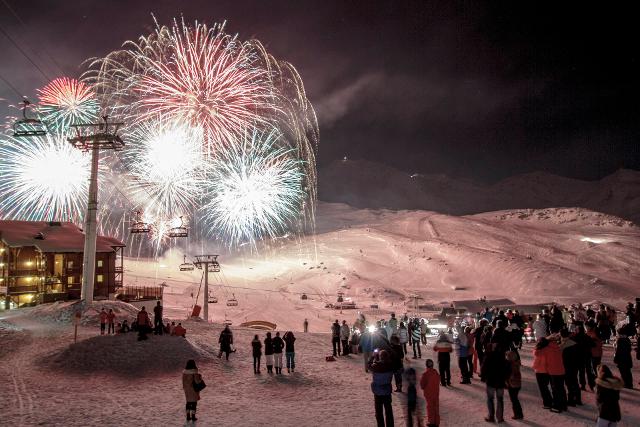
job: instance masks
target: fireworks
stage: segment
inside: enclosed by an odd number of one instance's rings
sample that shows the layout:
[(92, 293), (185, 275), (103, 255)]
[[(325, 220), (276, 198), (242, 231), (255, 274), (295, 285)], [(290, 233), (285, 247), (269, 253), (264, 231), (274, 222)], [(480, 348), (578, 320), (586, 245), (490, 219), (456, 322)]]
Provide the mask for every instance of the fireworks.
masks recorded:
[(86, 206), (90, 168), (90, 157), (71, 146), (63, 136), (47, 135), (26, 140), (10, 137), (0, 145), (0, 212), (3, 217), (25, 220), (67, 220), (79, 223)]
[(209, 226), (211, 232), (222, 236), (232, 245), (248, 242), (255, 246), (256, 241), (269, 237), (273, 238), (284, 233), (300, 215), (306, 195), (303, 186), (305, 180), (303, 163), (297, 159), (292, 149), (279, 147), (282, 136), (276, 129), (264, 134), (255, 130), (239, 143), (224, 150), (211, 164), (211, 174), (207, 191), (208, 201), (203, 208), (206, 222)]
[(203, 184), (204, 160), (202, 149), (202, 132), (197, 128), (192, 128), (186, 125), (159, 120), (153, 122), (142, 124), (129, 134), (127, 148), (122, 153), (121, 158), (131, 178), (130, 191), (134, 200), (138, 201), (145, 206), (145, 214), (163, 218), (171, 218), (191, 212), (197, 201)]
[(63, 77), (55, 79), (41, 89), (37, 90), (39, 97), (39, 104), (38, 109), (43, 121), (46, 123), (49, 129), (63, 132), (68, 129), (71, 124), (84, 123), (92, 123), (97, 117), (99, 106), (97, 99), (91, 88), (86, 84), (70, 78)]

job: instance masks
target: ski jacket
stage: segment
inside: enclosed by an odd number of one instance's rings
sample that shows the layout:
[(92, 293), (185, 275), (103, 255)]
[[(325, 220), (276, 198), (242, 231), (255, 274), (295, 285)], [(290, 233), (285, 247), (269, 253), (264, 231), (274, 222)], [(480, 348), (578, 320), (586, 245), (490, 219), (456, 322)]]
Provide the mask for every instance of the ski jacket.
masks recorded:
[(347, 324), (343, 324), (340, 328), (340, 339), (343, 340), (348, 340), (350, 335), (350, 329), (348, 325)]
[(288, 332), (284, 335), (283, 339), (285, 343), (285, 352), (290, 353), (296, 352), (295, 351), (294, 343), (296, 339), (292, 332)]
[(257, 357), (262, 355), (262, 344), (259, 339), (254, 338), (251, 343), (252, 347), (252, 351), (253, 357)]
[(532, 328), (533, 326), (534, 336), (535, 334), (535, 339), (538, 340), (542, 337), (546, 337), (548, 335), (547, 332), (547, 323), (542, 318), (535, 321), (534, 322)]
[(186, 329), (180, 325), (176, 325), (174, 329), (174, 335), (176, 336), (180, 336), (185, 337), (186, 335)]
[(397, 334), (401, 344), (404, 344), (408, 342), (409, 340), (409, 334), (406, 328), (407, 327), (400, 327)]
[(615, 351), (614, 358), (614, 362), (619, 366), (632, 367), (633, 365), (631, 353), (632, 349), (631, 345), (631, 341), (625, 336), (619, 335), (616, 341)]
[(161, 306), (156, 305), (153, 310), (154, 312), (154, 317), (158, 319), (162, 318), (163, 311), (163, 307), (160, 305)]
[(393, 373), (391, 364), (380, 361), (375, 361), (373, 360), (368, 363), (368, 368), (372, 373), (371, 389), (374, 395), (379, 396), (388, 396), (392, 394), (392, 384)]
[(441, 352), (446, 353), (451, 353), (452, 351), (452, 344), (446, 337), (444, 338), (441, 336), (435, 344), (433, 348), (434, 351), (441, 353)]
[(510, 365), (505, 358), (504, 353), (500, 351), (491, 351), (486, 354), (481, 367), (481, 380), (487, 384), (487, 386), (499, 389), (503, 389), (506, 387), (506, 383), (510, 376)]
[(281, 337), (277, 336), (276, 337), (272, 339), (273, 353), (274, 353), (278, 354), (283, 352), (282, 351), (284, 347), (284, 342)]
[(264, 339), (264, 354), (267, 355), (273, 355), (274, 351), (273, 346), (273, 339), (268, 337)]
[(142, 327), (149, 326), (150, 324), (150, 320), (148, 314), (148, 312), (144, 311), (141, 310), (137, 315), (137, 321), (138, 327)]
[(99, 315), (101, 325), (107, 323), (108, 316), (107, 312), (103, 311), (101, 311)]
[(440, 376), (437, 370), (431, 368), (427, 368), (422, 375), (420, 381), (420, 387), (423, 391), (424, 396), (427, 400), (431, 399), (438, 400), (439, 398), (440, 380)]
[(565, 371), (563, 362), (562, 351), (559, 345), (555, 341), (551, 341), (547, 347), (548, 350), (545, 362), (547, 367), (547, 374), (554, 376), (564, 375)]
[(332, 337), (335, 338), (339, 338), (340, 334), (340, 324), (336, 322), (335, 321), (332, 325)]
[(592, 340), (593, 344), (590, 349), (592, 357), (601, 358), (603, 354), (603, 345), (602, 341), (597, 334), (596, 330), (589, 330), (586, 335)]
[(373, 352), (374, 348), (373, 338), (370, 332), (366, 331), (361, 335), (359, 344), (363, 353), (369, 353)]
[(522, 384), (521, 375), (521, 361), (519, 356), (516, 351), (508, 351), (506, 354), (506, 359), (509, 364), (510, 374), (506, 382), (507, 388), (517, 389), (521, 388)]
[(114, 312), (111, 312), (107, 314), (107, 319), (109, 323), (114, 323), (116, 316)]
[(419, 325), (415, 325), (415, 323), (411, 329), (411, 339), (415, 341), (420, 342), (421, 338), (421, 333)]

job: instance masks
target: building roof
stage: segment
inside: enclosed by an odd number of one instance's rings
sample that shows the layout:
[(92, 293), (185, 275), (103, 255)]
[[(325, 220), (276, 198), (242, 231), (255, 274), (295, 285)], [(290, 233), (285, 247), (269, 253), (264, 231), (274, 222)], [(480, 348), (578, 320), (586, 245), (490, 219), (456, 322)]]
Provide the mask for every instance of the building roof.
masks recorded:
[[(0, 240), (10, 247), (17, 247), (32, 246), (41, 252), (48, 253), (81, 253), (84, 249), (84, 232), (74, 224), (69, 222), (26, 221), (6, 220), (0, 220)], [(119, 247), (126, 247), (124, 243), (113, 237), (97, 236), (96, 252), (112, 252)]]
[(465, 309), (469, 312), (475, 313), (476, 312), (484, 312), (485, 307), (489, 307), (512, 308), (515, 304), (515, 302), (509, 299), (494, 299), (492, 300), (486, 300), (482, 301), (478, 300), (470, 300), (454, 301), (452, 302), (456, 309)]

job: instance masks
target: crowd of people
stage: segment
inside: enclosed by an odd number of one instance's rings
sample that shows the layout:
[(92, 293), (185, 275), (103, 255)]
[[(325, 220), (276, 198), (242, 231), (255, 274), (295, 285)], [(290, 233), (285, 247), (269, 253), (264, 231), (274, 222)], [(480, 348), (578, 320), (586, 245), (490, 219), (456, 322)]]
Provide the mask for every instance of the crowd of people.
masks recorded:
[(116, 322), (116, 316), (112, 308), (107, 312), (104, 307), (99, 314), (100, 326), (100, 331), (101, 335), (105, 335), (105, 329), (107, 334), (122, 334), (132, 332), (138, 332), (138, 341), (143, 341), (148, 339), (148, 334), (161, 335), (165, 334), (175, 336), (186, 337), (186, 330), (180, 321), (176, 325), (175, 321), (163, 323), (163, 308), (159, 300), (154, 307), (153, 323), (148, 313), (143, 305), (130, 325), (126, 318), (120, 322)]

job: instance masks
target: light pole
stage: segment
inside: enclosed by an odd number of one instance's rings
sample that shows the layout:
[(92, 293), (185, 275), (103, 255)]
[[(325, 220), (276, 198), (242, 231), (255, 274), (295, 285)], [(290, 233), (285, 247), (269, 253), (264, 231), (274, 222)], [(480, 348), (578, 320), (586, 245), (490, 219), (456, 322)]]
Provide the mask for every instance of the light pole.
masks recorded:
[[(83, 258), (83, 272), (81, 294), (81, 300), (88, 304), (93, 303), (95, 274), (95, 265), (97, 230), (98, 184), (98, 172), (100, 149), (112, 149), (116, 151), (122, 150), (124, 143), (117, 133), (118, 129), (124, 123), (108, 123), (108, 116), (103, 116), (103, 123), (91, 124), (75, 124), (70, 126), (76, 130), (76, 136), (68, 138), (68, 142), (77, 148), (86, 151), (92, 150), (92, 158), (87, 209), (84, 230), (85, 236)], [(110, 125), (112, 129), (110, 133), (109, 129)]]
[(203, 309), (203, 317), (206, 322), (209, 322), (208, 309), (208, 272), (220, 272), (220, 266), (217, 260), (218, 255), (205, 255), (195, 255), (196, 260), (192, 263), (199, 269), (203, 269), (204, 277), (204, 286)]

